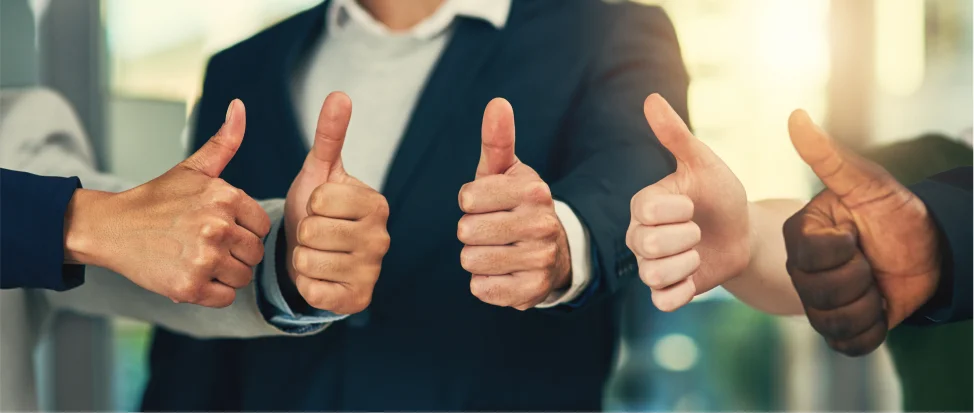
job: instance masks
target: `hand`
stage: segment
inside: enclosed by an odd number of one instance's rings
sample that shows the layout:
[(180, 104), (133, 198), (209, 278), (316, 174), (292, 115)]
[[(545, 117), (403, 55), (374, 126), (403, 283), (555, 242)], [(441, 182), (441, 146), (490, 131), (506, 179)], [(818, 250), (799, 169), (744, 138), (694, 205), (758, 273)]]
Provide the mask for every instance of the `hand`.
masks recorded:
[(225, 123), (218, 133), (194, 154), (158, 178), (125, 192), (112, 194), (97, 191), (79, 190), (72, 199), (66, 214), (65, 256), (68, 261), (102, 266), (126, 276), (139, 286), (170, 298), (174, 301), (192, 303), (210, 307), (226, 307), (235, 300), (235, 288), (245, 287), (252, 279), (252, 270), (263, 258), (263, 244), (261, 240), (269, 231), (270, 223), (268, 216), (257, 203), (243, 192), (218, 178), (241, 144), (245, 129), (245, 110), (242, 102), (235, 100), (230, 105)]
[(659, 140), (675, 157), (677, 164), (676, 171), (658, 182), (638, 192), (631, 200), (631, 222), (627, 234), (627, 245), (637, 257), (640, 277), (651, 289), (653, 303), (662, 311), (672, 311), (686, 304), (697, 294), (707, 291), (739, 274), (749, 263), (751, 251), (747, 200), (744, 188), (728, 167), (705, 144), (694, 137), (680, 117), (660, 95), (654, 93), (645, 101), (644, 110), (648, 122)]
[(851, 356), (867, 354), (883, 343), (888, 328), (896, 326), (931, 298), (938, 286), (940, 263), (936, 229), (922, 201), (880, 167), (842, 148), (813, 123), (805, 112), (796, 110), (788, 121), (792, 141), (799, 154), (825, 184), (825, 189), (785, 223), (784, 234), (788, 257), (787, 268), (812, 326), (823, 335), (833, 349)]
[(474, 181), (463, 185), (458, 196), (461, 210), (467, 213), (459, 220), (457, 236), (465, 244), (460, 257), (462, 267), (472, 273), (470, 288), (474, 296), (489, 304), (512, 307), (524, 311), (543, 301), (554, 290), (567, 288), (571, 279), (571, 267), (566, 233), (554, 211), (554, 204), (549, 188), (533, 169), (519, 161), (514, 152), (515, 136), (513, 109), (506, 100), (498, 98), (490, 102), (485, 111), (482, 128), (482, 152)]
[(367, 308), (371, 301), (373, 288), (379, 276), (382, 260), (390, 245), (390, 238), (386, 229), (389, 207), (384, 196), (344, 171), (341, 153), (351, 114), (351, 102), (347, 95), (335, 91), (325, 99), (319, 115), (313, 146), (287, 194), (285, 212), (287, 243), (287, 258), (289, 274), (303, 298), (313, 307), (339, 314), (357, 313)]

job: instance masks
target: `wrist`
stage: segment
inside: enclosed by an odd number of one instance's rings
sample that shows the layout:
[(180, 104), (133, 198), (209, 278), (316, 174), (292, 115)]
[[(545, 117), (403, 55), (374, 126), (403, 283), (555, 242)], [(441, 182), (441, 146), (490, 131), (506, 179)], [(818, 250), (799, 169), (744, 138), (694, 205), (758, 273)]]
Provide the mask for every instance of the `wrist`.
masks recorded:
[(109, 198), (111, 194), (95, 190), (77, 189), (69, 202), (64, 219), (64, 258), (65, 264), (76, 264), (106, 266), (102, 254), (105, 244), (101, 238), (104, 234), (101, 216), (105, 211), (104, 201)]
[(563, 226), (557, 242), (557, 247), (558, 255), (557, 259), (558, 265), (558, 272), (561, 276), (556, 279), (551, 291), (560, 291), (569, 289), (572, 283), (573, 273), (570, 251), (567, 235)]
[(747, 234), (747, 240), (748, 252), (747, 263), (743, 270), (735, 275), (735, 277), (746, 272), (748, 269), (753, 267), (757, 261), (761, 247), (759, 225), (761, 213), (759, 211), (761, 207), (756, 203), (748, 201), (747, 206), (748, 229)]

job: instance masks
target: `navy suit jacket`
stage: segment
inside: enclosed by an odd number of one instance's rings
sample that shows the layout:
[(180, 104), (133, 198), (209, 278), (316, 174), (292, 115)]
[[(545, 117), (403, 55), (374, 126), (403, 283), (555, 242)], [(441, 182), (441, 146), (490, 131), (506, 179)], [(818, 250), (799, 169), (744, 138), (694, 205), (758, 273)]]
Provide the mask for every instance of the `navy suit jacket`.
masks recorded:
[[(629, 200), (637, 191), (674, 171), (675, 163), (650, 130), (641, 110), (648, 94), (660, 92), (685, 119), (688, 80), (673, 27), (662, 9), (632, 4), (610, 4), (597, 0), (515, 0), (506, 26), (502, 31), (481, 20), (460, 19), (416, 106), (382, 189), (392, 209), (387, 227), (392, 239), (369, 309), (310, 337), (199, 341), (157, 328), (151, 355), (151, 376), (142, 406), (148, 410), (559, 410), (574, 411), (599, 410), (617, 341), (616, 292), (637, 277), (636, 262), (624, 242), (629, 220)], [(469, 275), (460, 267), (456, 225), (461, 216), (456, 193), (473, 177), (479, 157), (481, 121), (485, 105), (496, 96), (506, 97), (516, 110), (518, 156), (550, 185), (554, 197), (570, 205), (590, 232), (598, 286), (579, 308), (520, 311), (483, 304), (469, 292)], [(230, 99), (240, 98), (248, 105), (248, 137), (221, 177), (258, 199), (284, 197), (308, 150), (298, 126), (290, 92), (293, 73), (311, 43), (322, 33), (326, 5), (322, 3), (214, 56), (208, 64), (194, 137), (196, 148), (218, 130)]]
[(82, 285), (84, 278), (84, 267), (80, 265), (64, 265), (64, 230), (65, 212), (76, 189), (80, 187), (80, 181), (75, 177), (69, 178), (40, 176), (12, 170), (0, 169), (0, 258), (0, 289), (32, 288), (62, 291)]
[(939, 230), (942, 264), (940, 285), (934, 297), (928, 303), (909, 319), (907, 323), (918, 325), (939, 324), (956, 321), (970, 320), (972, 315), (972, 275), (974, 271), (972, 260), (974, 221), (972, 217), (972, 167), (962, 167), (943, 172), (909, 187), (926, 205), (929, 213)]

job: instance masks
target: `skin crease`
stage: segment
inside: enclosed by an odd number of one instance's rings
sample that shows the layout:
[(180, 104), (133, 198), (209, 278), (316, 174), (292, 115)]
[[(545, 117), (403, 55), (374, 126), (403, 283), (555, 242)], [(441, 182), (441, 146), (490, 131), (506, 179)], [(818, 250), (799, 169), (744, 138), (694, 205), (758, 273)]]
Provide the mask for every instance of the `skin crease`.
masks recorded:
[(285, 205), (285, 218), (289, 274), (300, 294), (312, 307), (340, 314), (359, 313), (370, 305), (373, 290), (381, 269), (381, 261), (391, 244), (386, 226), (390, 208), (384, 196), (345, 172), (340, 155), (351, 116), (352, 104), (348, 96), (340, 92), (333, 92), (324, 100), (319, 116), (313, 146), (288, 192)]
[(242, 102), (234, 100), (228, 110), (226, 124), (200, 150), (158, 178), (130, 190), (117, 194), (79, 189), (70, 201), (65, 217), (65, 256), (67, 262), (101, 266), (122, 274), (140, 286), (176, 301), (212, 307), (226, 307), (234, 301), (236, 288), (246, 286), (252, 279), (252, 269), (263, 257), (262, 239), (269, 232), (270, 220), (257, 202), (217, 177), (241, 145), (245, 128), (245, 110)]
[(497, 97), (486, 106), (482, 128), (481, 154), (474, 181), (464, 185), (459, 192), (458, 201), (465, 214), (458, 223), (458, 239), (465, 244), (461, 254), (461, 266), (472, 274), (470, 286), (472, 294), (486, 303), (514, 308), (523, 311), (534, 307), (545, 299), (552, 291), (568, 287), (571, 280), (571, 265), (566, 233), (554, 210), (554, 204), (549, 187), (533, 169), (520, 161), (515, 154), (515, 133), (513, 109), (506, 100)]

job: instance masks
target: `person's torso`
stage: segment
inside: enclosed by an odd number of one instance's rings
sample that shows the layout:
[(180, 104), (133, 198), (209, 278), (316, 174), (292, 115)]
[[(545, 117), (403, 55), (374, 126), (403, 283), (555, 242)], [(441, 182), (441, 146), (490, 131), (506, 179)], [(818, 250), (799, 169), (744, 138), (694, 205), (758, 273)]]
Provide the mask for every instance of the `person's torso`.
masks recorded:
[[(462, 214), (455, 200), (461, 185), (472, 180), (480, 154), (480, 132), (483, 109), (493, 97), (505, 97), (514, 105), (517, 128), (517, 155), (549, 182), (559, 179), (560, 129), (571, 116), (573, 99), (582, 89), (594, 42), (576, 7), (561, 7), (557, 1), (517, 15), (517, 7), (530, 3), (516, 2), (508, 28), (499, 31), (484, 22), (461, 20), (405, 120), (404, 130), (383, 177), (382, 191), (392, 207), (388, 227), (392, 241), (368, 311), (333, 325), (318, 335), (241, 341), (223, 340), (200, 342), (158, 330), (153, 352), (153, 374), (143, 407), (147, 409), (270, 410), (599, 410), (603, 385), (609, 372), (617, 335), (611, 299), (570, 314), (560, 315), (495, 307), (478, 301), (469, 291), (469, 274), (458, 264), (462, 246), (456, 237), (456, 225)], [(240, 97), (248, 107), (248, 132), (242, 146), (222, 177), (257, 199), (284, 197), (306, 154), (308, 121), (297, 112), (291, 90), (292, 73), (274, 59), (290, 61), (293, 68), (299, 58), (274, 49), (282, 47), (279, 26), (215, 57), (209, 66), (200, 107), (197, 136), (210, 136), (219, 126), (228, 101)], [(357, 133), (346, 140), (346, 152), (353, 139), (368, 147), (370, 137)], [(356, 117), (354, 94), (352, 124), (376, 120)], [(306, 44), (294, 48), (305, 51), (315, 42), (305, 38)], [(382, 93), (362, 85), (370, 93)]]

